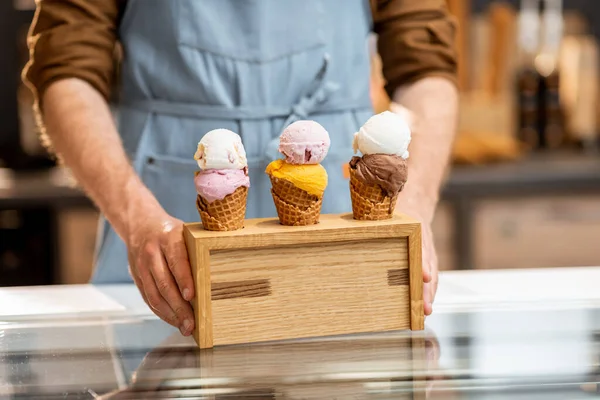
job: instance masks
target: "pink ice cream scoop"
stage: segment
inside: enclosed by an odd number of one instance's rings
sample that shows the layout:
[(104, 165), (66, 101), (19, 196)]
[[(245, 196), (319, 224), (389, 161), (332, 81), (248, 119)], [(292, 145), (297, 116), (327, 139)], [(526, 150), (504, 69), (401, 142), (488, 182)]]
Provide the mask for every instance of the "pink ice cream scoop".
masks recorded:
[(198, 194), (211, 203), (217, 200), (221, 200), (241, 186), (250, 187), (250, 181), (246, 169), (209, 169), (198, 172), (194, 180), (196, 188)]
[(285, 156), (288, 163), (293, 164), (318, 164), (323, 161), (327, 154), (330, 146), (330, 138), (328, 132), (319, 123), (308, 120), (302, 120), (293, 123), (288, 126), (280, 136), (279, 152)]

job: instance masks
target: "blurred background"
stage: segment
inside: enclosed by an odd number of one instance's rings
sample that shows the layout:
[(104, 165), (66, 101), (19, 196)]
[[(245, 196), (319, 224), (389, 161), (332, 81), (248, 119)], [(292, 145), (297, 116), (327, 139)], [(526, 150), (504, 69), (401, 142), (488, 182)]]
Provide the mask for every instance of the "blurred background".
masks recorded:
[[(487, 0), (448, 0), (450, 9), (459, 21), (459, 36), (461, 108), (458, 138), (453, 151), (452, 168), (442, 192), (442, 200), (433, 225), (441, 270), (600, 266), (600, 226), (599, 79), (600, 0), (499, 1)], [(67, 170), (58, 168), (40, 145), (31, 107), (32, 99), (28, 90), (21, 84), (20, 73), (27, 60), (26, 36), (35, 6), (34, 0), (1, 0), (0, 5), (0, 286), (86, 283), (91, 274), (96, 235), (98, 213), (86, 196), (71, 183)], [(396, 107), (385, 95), (378, 56), (372, 51), (372, 99), (377, 112)]]

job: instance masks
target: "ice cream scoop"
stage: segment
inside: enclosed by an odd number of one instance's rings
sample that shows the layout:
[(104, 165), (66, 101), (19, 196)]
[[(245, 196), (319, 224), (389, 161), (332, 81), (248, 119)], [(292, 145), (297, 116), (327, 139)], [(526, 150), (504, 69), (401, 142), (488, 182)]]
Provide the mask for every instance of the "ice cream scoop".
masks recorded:
[(379, 154), (373, 154), (360, 157), (354, 156), (350, 162), (350, 167), (356, 171), (357, 178), (369, 185), (377, 185), (381, 187), (387, 196), (393, 197), (402, 190), (407, 180), (407, 161), (401, 157), (395, 155)]
[(244, 147), (240, 136), (232, 131), (225, 129), (215, 129), (205, 134), (198, 144), (194, 158), (197, 162), (198, 166), (203, 170), (212, 169), (243, 169), (247, 167), (247, 159)]
[(215, 129), (205, 134), (198, 144), (194, 157), (201, 170), (196, 172), (194, 181), (197, 191), (196, 204), (204, 229), (212, 231), (229, 231), (243, 228), (244, 224), (247, 202), (247, 197), (250, 184), (248, 173), (246, 153), (240, 136), (228, 129)]
[(407, 159), (409, 156), (408, 148), (411, 140), (411, 132), (408, 124), (404, 118), (397, 114), (389, 111), (384, 112), (373, 116), (367, 120), (367, 121), (354, 136), (353, 147), (356, 154), (359, 150), (363, 155), (382, 154), (395, 155)]
[(244, 186), (250, 188), (250, 181), (246, 169), (222, 169), (220, 170), (212, 169), (200, 171), (196, 174), (194, 181), (198, 195), (202, 196), (207, 202), (211, 203), (217, 200), (222, 200), (228, 195), (233, 193), (237, 188)]
[(290, 124), (283, 132), (280, 136), (279, 152), (283, 154), (287, 162), (293, 164), (318, 164), (323, 161), (327, 154), (330, 147), (330, 138), (328, 133), (325, 128), (315, 121), (306, 120), (302, 120)]
[(286, 180), (290, 182), (295, 186), (311, 194), (319, 197), (323, 196), (325, 190), (328, 182), (328, 176), (324, 167), (319, 164), (294, 165), (280, 159), (272, 162), (268, 165), (265, 172), (269, 175), (275, 178)]

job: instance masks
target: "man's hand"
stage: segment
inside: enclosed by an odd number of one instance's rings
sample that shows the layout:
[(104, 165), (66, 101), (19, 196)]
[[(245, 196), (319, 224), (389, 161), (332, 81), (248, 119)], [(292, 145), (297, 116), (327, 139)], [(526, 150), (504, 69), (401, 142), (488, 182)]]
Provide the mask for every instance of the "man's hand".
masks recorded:
[(170, 217), (134, 171), (125, 153), (107, 103), (97, 91), (87, 83), (78, 79), (64, 79), (53, 83), (45, 93), (44, 119), (46, 131), (54, 146), (81, 186), (104, 214), (128, 248), (131, 274), (144, 299), (156, 314), (165, 321), (179, 328), (184, 335), (189, 335), (194, 327), (194, 317), (188, 300), (194, 298), (194, 288), (182, 231), (182, 221)]
[(424, 309), (425, 315), (430, 315), (433, 311), (433, 304), (438, 286), (438, 260), (431, 228), (431, 224), (425, 223), (422, 226), (422, 245), (423, 257), (422, 255), (424, 285), (423, 289), (424, 301)]
[(412, 205), (401, 194), (396, 207), (396, 211), (418, 220), (421, 222), (422, 250), (422, 257), (423, 277), (424, 285), (423, 289), (424, 301), (424, 311), (425, 315), (431, 315), (433, 308), (433, 304), (438, 285), (438, 261), (431, 226), (431, 222), (426, 215), (430, 214), (426, 211)]
[(189, 301), (194, 297), (194, 286), (189, 262), (183, 237), (183, 221), (171, 217), (165, 213), (160, 213), (153, 217), (149, 218), (141, 216), (138, 225), (132, 228), (126, 240), (128, 249), (129, 267), (133, 279), (148, 306), (163, 320), (179, 329), (183, 335), (189, 336), (194, 328), (194, 315)]

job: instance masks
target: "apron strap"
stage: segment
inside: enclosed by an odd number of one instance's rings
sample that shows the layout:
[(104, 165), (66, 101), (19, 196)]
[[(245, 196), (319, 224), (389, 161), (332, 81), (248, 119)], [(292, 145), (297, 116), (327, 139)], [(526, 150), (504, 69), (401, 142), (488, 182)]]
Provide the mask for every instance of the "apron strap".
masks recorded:
[(284, 124), (284, 128), (297, 120), (306, 118), (315, 111), (317, 105), (326, 101), (333, 93), (339, 89), (339, 85), (325, 79), (326, 78), (329, 65), (329, 55), (325, 53), (323, 64), (312, 82), (309, 86), (307, 90), (296, 104), (292, 106), (292, 111)]
[(310, 115), (315, 115), (352, 110), (371, 109), (370, 99), (348, 100), (327, 101), (335, 91), (339, 90), (339, 85), (327, 79), (327, 74), (330, 63), (329, 55), (325, 54), (323, 64), (307, 89), (296, 103), (290, 106), (246, 106), (228, 107), (220, 105), (212, 105), (175, 102), (157, 99), (141, 99), (137, 100), (123, 99), (118, 105), (156, 114), (164, 114), (181, 117), (192, 118), (203, 118), (233, 120), (259, 120), (273, 118), (286, 118), (278, 135), (269, 141), (264, 151), (264, 160), (271, 161), (279, 157), (278, 147), (279, 143), (279, 134), (288, 126), (297, 120), (308, 119)]
[[(339, 89), (339, 85), (326, 79), (330, 58), (328, 54), (325, 54), (322, 66), (305, 92), (303, 93), (298, 102), (291, 107), (291, 111), (287, 117), (280, 130), (280, 135), (285, 128), (294, 122), (301, 120), (308, 119), (309, 115), (314, 114), (317, 106), (325, 102), (335, 91)], [(279, 134), (268, 142), (266, 147), (264, 156), (267, 161), (271, 161), (277, 159), (280, 155), (278, 151), (279, 143)]]
[(199, 118), (233, 120), (257, 120), (273, 118), (287, 118), (282, 129), (296, 120), (309, 118), (309, 116), (357, 109), (371, 108), (370, 99), (343, 99), (327, 102), (332, 93), (338, 89), (339, 85), (325, 79), (329, 65), (329, 55), (325, 54), (322, 66), (306, 91), (295, 104), (288, 106), (239, 106), (229, 107), (222, 105), (213, 105), (184, 102), (177, 102), (159, 99), (134, 99), (124, 98), (119, 101), (118, 106), (130, 108), (155, 114), (162, 114), (190, 118)]

